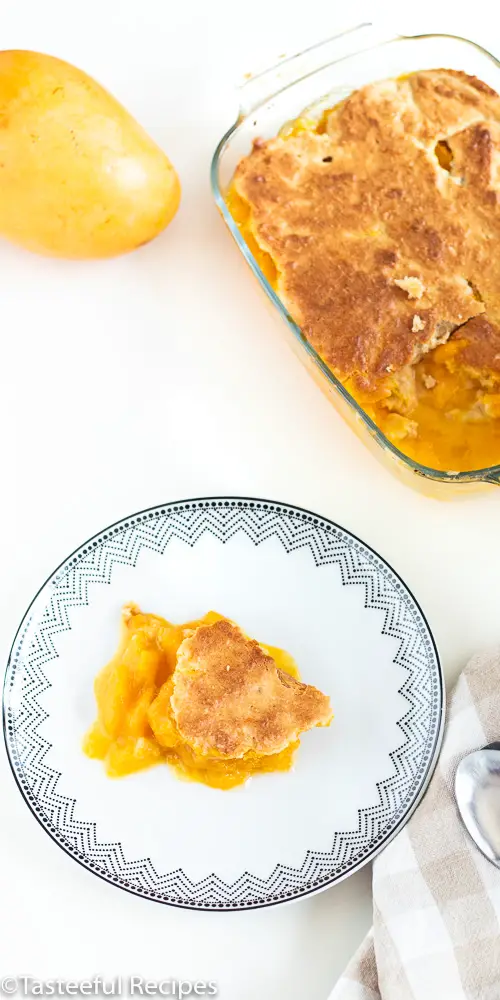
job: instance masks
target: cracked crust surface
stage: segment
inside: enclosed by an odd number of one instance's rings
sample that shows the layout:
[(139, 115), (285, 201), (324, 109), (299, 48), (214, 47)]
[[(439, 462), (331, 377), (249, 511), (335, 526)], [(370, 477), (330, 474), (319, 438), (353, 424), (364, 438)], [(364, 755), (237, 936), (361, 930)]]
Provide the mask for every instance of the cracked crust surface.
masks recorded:
[(224, 619), (214, 624), (197, 628), (179, 647), (171, 697), (171, 705), (177, 728), (183, 740), (199, 754), (239, 758), (251, 750), (263, 756), (278, 753), (297, 740), (301, 733), (315, 726), (328, 725), (332, 717), (329, 698), (313, 686), (301, 683), (277, 667), (274, 660), (253, 640), (248, 639), (237, 626)]
[[(478, 371), (498, 370), (500, 329), (500, 97), (482, 81), (456, 71), (440, 69), (416, 73), (399, 80), (381, 81), (358, 90), (325, 117), (319, 128), (255, 143), (252, 152), (238, 164), (233, 188), (250, 210), (248, 225), (260, 248), (271, 256), (277, 270), (276, 289), (305, 336), (342, 381), (350, 380), (363, 391), (384, 383), (390, 387), (393, 373), (417, 362), (426, 353), (455, 334), (466, 343), (467, 366)], [(417, 301), (419, 322), (414, 323)]]

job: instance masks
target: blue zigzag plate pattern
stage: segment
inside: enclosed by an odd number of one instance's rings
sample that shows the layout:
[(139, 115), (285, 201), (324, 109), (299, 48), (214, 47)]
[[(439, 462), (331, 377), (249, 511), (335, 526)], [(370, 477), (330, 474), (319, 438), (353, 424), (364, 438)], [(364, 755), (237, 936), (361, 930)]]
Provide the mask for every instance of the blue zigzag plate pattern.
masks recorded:
[[(234, 910), (270, 905), (307, 895), (341, 880), (373, 858), (401, 827), (423, 794), (436, 760), (442, 734), (444, 689), (436, 648), (421, 609), (397, 574), (370, 548), (334, 523), (298, 508), (279, 503), (233, 498), (212, 498), (169, 504), (128, 517), (91, 539), (65, 561), (42, 588), (27, 613), (15, 639), (6, 672), (4, 692), (4, 726), (7, 749), (13, 773), (24, 798), (43, 828), (67, 853), (91, 871), (114, 884), (148, 899), (183, 907), (213, 910)], [(383, 633), (398, 642), (395, 661), (402, 669), (405, 712), (398, 721), (402, 742), (391, 754), (391, 776), (377, 783), (378, 803), (358, 810), (357, 829), (333, 831), (329, 851), (307, 851), (299, 868), (278, 864), (266, 879), (245, 871), (232, 883), (213, 873), (195, 882), (182, 870), (157, 871), (150, 858), (127, 859), (121, 843), (101, 841), (96, 821), (75, 818), (77, 800), (59, 792), (60, 774), (46, 760), (51, 745), (38, 730), (48, 715), (40, 700), (51, 684), (51, 663), (58, 657), (55, 636), (71, 629), (70, 609), (89, 605), (93, 588), (109, 585), (116, 565), (135, 566), (144, 548), (162, 555), (173, 538), (192, 547), (208, 532), (223, 546), (242, 531), (255, 546), (275, 537), (287, 553), (306, 548), (317, 567), (336, 563), (344, 586), (364, 588), (364, 607), (383, 611)]]

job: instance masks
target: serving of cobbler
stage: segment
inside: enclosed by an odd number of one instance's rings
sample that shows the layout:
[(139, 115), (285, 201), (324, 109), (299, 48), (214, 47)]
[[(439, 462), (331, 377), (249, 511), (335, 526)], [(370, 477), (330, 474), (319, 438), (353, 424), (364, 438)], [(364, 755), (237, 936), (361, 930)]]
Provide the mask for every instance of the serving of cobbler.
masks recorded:
[(482, 81), (455, 70), (436, 69), (367, 85), (315, 121), (304, 115), (273, 139), (255, 141), (251, 152), (240, 161), (228, 194), (228, 205), (258, 263), (307, 340), (391, 442), (417, 462), (440, 471), (469, 471), (500, 463), (500, 97)]
[(121, 642), (116, 654), (97, 676), (94, 685), (98, 717), (84, 738), (85, 755), (104, 761), (107, 774), (116, 778), (166, 762), (182, 777), (221, 789), (230, 789), (258, 773), (290, 770), (301, 733), (316, 726), (328, 726), (332, 718), (329, 698), (316, 688), (300, 682), (294, 660), (286, 651), (263, 645), (247, 637), (235, 623), (212, 611), (201, 619), (177, 626), (158, 616), (143, 613), (133, 604), (123, 609)]

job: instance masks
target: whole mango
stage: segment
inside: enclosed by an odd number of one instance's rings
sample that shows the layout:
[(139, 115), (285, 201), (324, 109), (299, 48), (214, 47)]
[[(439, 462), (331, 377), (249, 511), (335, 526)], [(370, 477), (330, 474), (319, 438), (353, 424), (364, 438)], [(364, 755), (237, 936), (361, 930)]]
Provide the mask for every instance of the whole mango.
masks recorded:
[(105, 89), (79, 69), (54, 57), (27, 51), (2, 51), (0, 55), (0, 235), (34, 252), (69, 258), (91, 258), (110, 257), (127, 252), (151, 240), (166, 227), (176, 213), (180, 199), (180, 185), (176, 172), (167, 157), (133, 118)]

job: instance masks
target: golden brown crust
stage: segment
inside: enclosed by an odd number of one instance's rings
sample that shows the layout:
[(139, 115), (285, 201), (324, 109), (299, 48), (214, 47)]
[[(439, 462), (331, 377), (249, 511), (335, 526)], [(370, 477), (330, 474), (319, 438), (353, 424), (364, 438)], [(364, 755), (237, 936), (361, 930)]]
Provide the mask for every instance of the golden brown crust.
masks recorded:
[[(500, 323), (500, 97), (480, 80), (452, 70), (431, 70), (361, 88), (328, 115), (321, 132), (307, 131), (256, 143), (251, 153), (240, 162), (235, 175), (235, 191), (251, 207), (250, 227), (260, 247), (270, 254), (278, 270), (277, 291), (306, 337), (339, 378), (369, 388), (407, 364), (412, 364), (463, 324), (486, 311), (490, 324)], [(406, 278), (418, 279), (421, 292), (416, 301), (403, 286)]]
[(487, 378), (491, 376), (496, 381), (500, 381), (500, 327), (490, 323), (485, 316), (479, 316), (468, 322), (455, 336), (457, 343), (460, 347), (459, 356), (461, 364), (465, 364), (472, 372)]
[(329, 699), (314, 687), (301, 683), (277, 668), (273, 659), (263, 651), (257, 642), (247, 639), (238, 627), (224, 619), (214, 624), (200, 627), (182, 643), (179, 649), (171, 704), (177, 727), (181, 736), (196, 752), (207, 755), (239, 758), (251, 750), (265, 756), (279, 752), (297, 739), (300, 733), (316, 725), (327, 725), (332, 717)]

